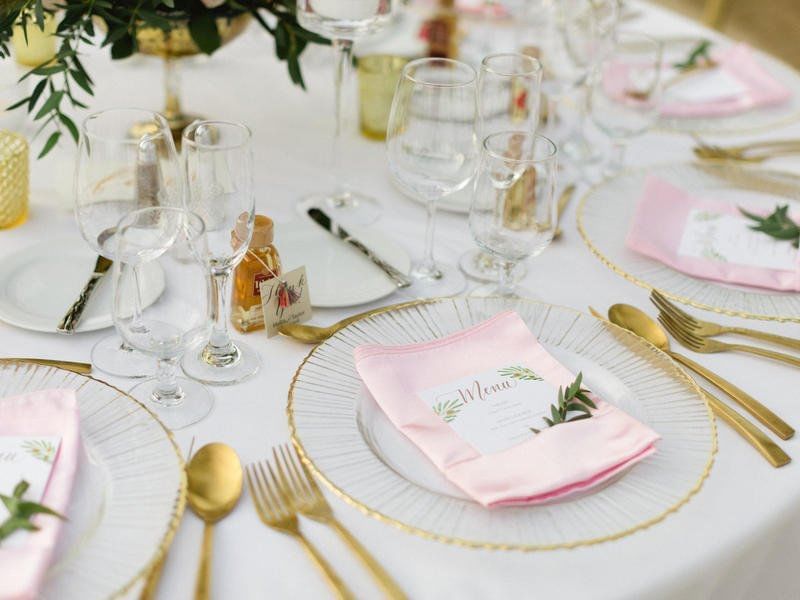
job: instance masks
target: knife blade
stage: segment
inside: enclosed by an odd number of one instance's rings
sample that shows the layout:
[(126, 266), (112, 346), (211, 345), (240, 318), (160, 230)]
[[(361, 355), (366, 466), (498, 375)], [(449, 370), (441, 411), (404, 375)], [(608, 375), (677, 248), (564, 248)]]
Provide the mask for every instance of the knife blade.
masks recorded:
[(355, 248), (370, 260), (384, 272), (388, 277), (394, 281), (398, 288), (404, 288), (411, 285), (411, 280), (397, 269), (379, 257), (371, 250), (358, 240), (354, 238), (342, 227), (328, 216), (325, 212), (318, 208), (313, 207), (308, 209), (307, 213), (311, 219), (321, 227), (333, 235)]
[(78, 298), (68, 310), (57, 327), (58, 333), (72, 334), (77, 326), (90, 296), (99, 281), (113, 264), (113, 260), (98, 255), (92, 274), (82, 290)]

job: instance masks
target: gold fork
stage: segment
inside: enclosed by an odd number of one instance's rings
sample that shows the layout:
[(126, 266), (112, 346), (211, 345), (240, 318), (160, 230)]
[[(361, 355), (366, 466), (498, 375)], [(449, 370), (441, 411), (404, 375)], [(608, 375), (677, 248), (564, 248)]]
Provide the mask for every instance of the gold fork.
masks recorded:
[[(693, 133), (692, 136), (698, 145), (692, 150), (698, 158), (710, 160), (729, 160), (758, 163), (773, 157), (800, 152), (800, 140), (780, 140), (756, 142), (748, 144), (735, 146), (721, 146), (709, 144)], [(763, 151), (763, 154), (749, 154), (753, 151)]]
[(729, 333), (745, 336), (787, 347), (796, 350), (800, 350), (800, 339), (791, 338), (748, 328), (731, 326), (725, 326), (699, 319), (682, 310), (657, 291), (653, 289), (650, 298), (657, 308), (668, 315), (688, 331), (702, 337), (713, 336)]
[(725, 343), (714, 339), (701, 337), (691, 332), (668, 315), (662, 312), (659, 316), (659, 320), (666, 329), (684, 346), (696, 352), (703, 353), (714, 353), (732, 351), (744, 352), (783, 362), (796, 367), (800, 367), (800, 358), (786, 354), (750, 345)]
[(299, 464), (299, 460), (294, 450), (287, 445), (282, 445), (277, 448), (273, 447), (273, 455), (277, 468), (279, 477), (290, 496), (295, 509), (305, 516), (329, 526), (337, 533), (371, 573), (388, 598), (397, 600), (406, 598), (405, 594), (376, 560), (335, 517), (330, 506), (313, 478), (304, 465)]
[(251, 497), (261, 521), (268, 526), (284, 534), (292, 537), (299, 542), (312, 560), (322, 572), (338, 597), (343, 600), (350, 600), (355, 599), (353, 595), (331, 566), (315, 547), (302, 533), (300, 529), (296, 512), (292, 506), (287, 491), (282, 483), (278, 481), (270, 464), (265, 461), (248, 465), (246, 469), (246, 478)]

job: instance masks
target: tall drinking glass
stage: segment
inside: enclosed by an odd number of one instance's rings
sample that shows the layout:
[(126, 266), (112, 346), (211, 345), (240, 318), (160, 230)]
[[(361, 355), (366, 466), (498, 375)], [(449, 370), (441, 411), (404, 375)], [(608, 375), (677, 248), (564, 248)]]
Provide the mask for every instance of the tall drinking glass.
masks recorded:
[[(76, 219), (82, 236), (93, 250), (107, 259), (116, 260), (117, 225), (124, 216), (137, 209), (150, 206), (167, 206), (178, 207), (182, 205), (183, 181), (179, 161), (169, 127), (165, 119), (160, 114), (138, 109), (113, 109), (91, 114), (82, 125), (77, 156), (73, 190)], [(154, 360), (137, 351), (115, 334), (99, 341), (91, 351), (92, 364), (98, 369), (112, 375), (124, 377), (141, 377), (151, 375), (155, 368)], [(132, 134), (133, 129), (142, 123), (146, 124), (148, 133), (138, 136)], [(154, 280), (141, 273), (143, 281), (140, 291), (144, 292), (146, 283), (154, 284)], [(132, 299), (138, 303), (140, 298), (136, 296)]]
[(358, 224), (367, 224), (377, 219), (381, 211), (380, 205), (374, 198), (353, 189), (348, 177), (353, 175), (345, 162), (348, 157), (343, 142), (355, 136), (355, 115), (357, 100), (353, 83), (352, 50), (354, 41), (364, 36), (379, 30), (389, 22), (392, 12), (392, 0), (297, 0), (297, 16), (299, 24), (306, 29), (331, 39), (336, 55), (334, 82), (335, 103), (334, 107), (335, 123), (332, 147), (332, 171), (337, 187), (324, 194), (312, 197), (310, 201), (332, 211), (339, 212), (338, 216)]
[(618, 32), (616, 48), (603, 62), (593, 77), (589, 100), (590, 115), (593, 121), (613, 142), (613, 149), (610, 159), (605, 168), (605, 176), (613, 176), (622, 170), (627, 143), (633, 138), (643, 134), (654, 125), (657, 119), (662, 87), (661, 79), (662, 49), (661, 43), (649, 36), (631, 32)]
[(253, 186), (253, 164), (250, 129), (239, 123), (220, 121), (197, 121), (183, 131), (182, 150), (187, 188), (186, 200), (188, 210), (197, 214), (204, 220), (208, 250), (206, 261), (209, 273), (211, 334), (209, 340), (201, 347), (188, 350), (181, 365), (188, 376), (209, 384), (228, 385), (239, 382), (256, 373), (260, 366), (260, 358), (254, 350), (242, 342), (232, 340), (229, 331), (229, 317), (230, 277), (233, 270), (246, 254), (253, 230), (255, 214), (255, 202)]
[[(482, 140), (490, 134), (510, 130), (519, 130), (534, 133), (539, 123), (542, 74), (542, 67), (537, 59), (523, 54), (511, 53), (492, 54), (483, 59), (478, 76), (478, 85), (479, 139)], [(473, 249), (463, 254), (459, 262), (460, 269), (468, 276), (479, 281), (495, 282), (499, 279), (498, 265), (491, 255), (478, 249)], [(517, 269), (516, 276), (523, 277), (524, 265), (520, 264)]]
[(529, 291), (516, 288), (512, 273), (517, 262), (539, 254), (550, 244), (557, 226), (557, 203), (555, 195), (557, 160), (556, 145), (548, 138), (525, 131), (509, 131), (490, 135), (484, 141), (469, 219), (471, 232), (480, 248), (494, 256), (499, 263), (501, 276), (498, 284), (489, 284), (474, 291), (473, 295), (510, 297), (533, 296)]
[(397, 183), (411, 194), (418, 196), (427, 205), (427, 223), (423, 259), (412, 266), (411, 276), (415, 281), (410, 291), (420, 297), (445, 296), (459, 293), (465, 286), (465, 279), (458, 269), (436, 263), (433, 255), (437, 201), (467, 186), (474, 173), (478, 154), (477, 136), (475, 131), (477, 118), (476, 74), (473, 68), (463, 63), (447, 59), (426, 58), (413, 61), (406, 65), (396, 91), (391, 110), (387, 135), (387, 153), (390, 170)]
[[(157, 359), (157, 377), (142, 382), (129, 391), (154, 411), (169, 429), (179, 429), (195, 423), (208, 415), (214, 404), (208, 390), (200, 383), (177, 375), (180, 359), (187, 347), (205, 339), (210, 324), (207, 315), (207, 277), (204, 263), (206, 244), (204, 224), (200, 217), (181, 208), (152, 207), (135, 211), (123, 218), (118, 227), (116, 259), (113, 272), (114, 292), (114, 320), (118, 331), (132, 347)], [(165, 275), (167, 290), (156, 302), (138, 310), (130, 310), (130, 299), (140, 293), (137, 269), (147, 263), (158, 263)]]

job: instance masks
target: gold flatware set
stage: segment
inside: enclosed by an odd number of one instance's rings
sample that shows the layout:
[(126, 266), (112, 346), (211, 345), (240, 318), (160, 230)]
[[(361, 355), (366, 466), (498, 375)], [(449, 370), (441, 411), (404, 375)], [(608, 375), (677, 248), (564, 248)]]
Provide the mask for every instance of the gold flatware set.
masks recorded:
[(693, 135), (697, 145), (693, 148), (693, 152), (698, 159), (712, 161), (730, 161), (757, 164), (772, 158), (800, 153), (800, 139), (793, 139), (762, 141), (739, 145), (720, 146), (707, 143), (696, 135)]

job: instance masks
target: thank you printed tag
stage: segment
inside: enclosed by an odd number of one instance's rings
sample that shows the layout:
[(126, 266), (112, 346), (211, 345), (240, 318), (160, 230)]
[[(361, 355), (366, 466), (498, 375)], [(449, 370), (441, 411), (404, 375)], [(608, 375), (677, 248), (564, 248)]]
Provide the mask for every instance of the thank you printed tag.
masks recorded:
[(534, 369), (522, 364), (506, 364), (423, 390), (419, 394), (422, 400), (466, 441), (482, 454), (488, 454), (504, 450), (533, 437), (532, 428), (540, 428), (543, 424), (543, 417), (549, 414), (549, 406), (557, 400), (557, 390), (541, 378)]
[(287, 323), (301, 323), (311, 319), (312, 313), (309, 291), (305, 267), (302, 266), (278, 277), (269, 279), (260, 283), (261, 300), (265, 326), (269, 338), (276, 335), (280, 326)]

